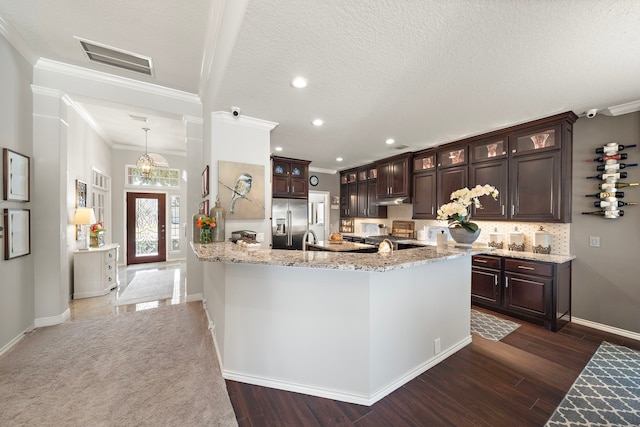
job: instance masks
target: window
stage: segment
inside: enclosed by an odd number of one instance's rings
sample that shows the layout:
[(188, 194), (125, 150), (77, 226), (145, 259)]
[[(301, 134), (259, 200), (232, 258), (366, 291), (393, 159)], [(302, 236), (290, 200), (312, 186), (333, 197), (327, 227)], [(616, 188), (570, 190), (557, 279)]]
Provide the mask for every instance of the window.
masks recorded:
[(139, 169), (134, 165), (126, 165), (126, 181), (128, 185), (138, 186), (161, 187), (166, 187), (179, 188), (179, 169), (170, 169), (160, 168), (151, 170), (150, 178), (146, 180), (142, 178), (142, 175)]
[(93, 170), (92, 189), (92, 205), (97, 221), (104, 224), (106, 219), (105, 215), (106, 207), (106, 203), (108, 199), (109, 185), (109, 178), (96, 170)]
[(180, 196), (170, 196), (170, 210), (171, 208), (170, 217), (170, 251), (180, 251)]

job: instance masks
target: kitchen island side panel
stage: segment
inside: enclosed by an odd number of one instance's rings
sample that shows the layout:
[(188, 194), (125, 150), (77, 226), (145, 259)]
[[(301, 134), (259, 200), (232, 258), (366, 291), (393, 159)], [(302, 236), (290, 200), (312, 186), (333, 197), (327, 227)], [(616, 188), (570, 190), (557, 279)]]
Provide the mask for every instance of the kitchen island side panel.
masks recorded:
[[(216, 285), (204, 284), (208, 306), (214, 305), (216, 319), (223, 313), (223, 320), (216, 320), (216, 340), (222, 352), (221, 361), (223, 376), (228, 379), (360, 404), (370, 405), (465, 345), (469, 343), (470, 275), (470, 257), (466, 256), (408, 268), (382, 272), (325, 269), (225, 263), (223, 278), (216, 278)], [(438, 337), (441, 341), (441, 354), (435, 354), (433, 342)], [(224, 301), (210, 304), (210, 297)]]

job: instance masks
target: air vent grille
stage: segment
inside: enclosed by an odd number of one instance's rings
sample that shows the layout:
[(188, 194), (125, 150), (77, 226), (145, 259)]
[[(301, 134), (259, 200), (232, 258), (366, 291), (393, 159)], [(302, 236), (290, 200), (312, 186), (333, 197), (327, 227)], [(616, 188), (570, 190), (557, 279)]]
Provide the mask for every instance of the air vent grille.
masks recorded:
[(153, 75), (153, 70), (151, 58), (117, 49), (85, 40), (78, 39), (85, 53), (90, 61), (100, 63), (135, 72), (151, 76)]
[(409, 146), (407, 145), (400, 145), (392, 147), (393, 149), (398, 150), (403, 150), (409, 148)]

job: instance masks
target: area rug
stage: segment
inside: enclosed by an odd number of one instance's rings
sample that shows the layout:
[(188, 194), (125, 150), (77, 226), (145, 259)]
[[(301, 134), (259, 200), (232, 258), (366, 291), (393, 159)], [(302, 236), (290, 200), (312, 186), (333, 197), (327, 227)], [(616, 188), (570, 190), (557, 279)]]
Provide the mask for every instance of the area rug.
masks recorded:
[(167, 299), (172, 298), (174, 294), (174, 284), (176, 269), (168, 270), (144, 271), (138, 272), (119, 298), (114, 305), (117, 306)]
[(481, 337), (495, 342), (500, 340), (518, 328), (521, 324), (499, 318), (495, 316), (483, 313), (472, 309), (471, 312), (471, 333), (481, 336)]
[(68, 322), (54, 326), (36, 329), (0, 358), (0, 427), (25, 426), (237, 426), (236, 417), (218, 363), (206, 316), (199, 301), (166, 306), (154, 309)]
[(640, 352), (603, 341), (598, 349), (574, 383), (569, 391), (548, 421), (546, 426), (640, 426)]

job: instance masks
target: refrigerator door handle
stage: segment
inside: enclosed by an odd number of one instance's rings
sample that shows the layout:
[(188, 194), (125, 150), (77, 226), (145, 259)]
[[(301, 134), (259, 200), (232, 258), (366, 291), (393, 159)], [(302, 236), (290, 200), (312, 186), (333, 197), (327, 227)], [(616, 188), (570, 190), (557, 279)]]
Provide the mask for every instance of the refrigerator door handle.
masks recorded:
[(288, 210), (287, 213), (287, 246), (292, 246), (292, 233), (291, 228), (292, 218), (292, 214), (290, 210)]

